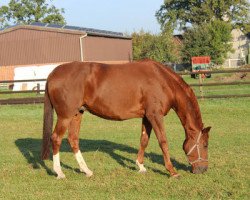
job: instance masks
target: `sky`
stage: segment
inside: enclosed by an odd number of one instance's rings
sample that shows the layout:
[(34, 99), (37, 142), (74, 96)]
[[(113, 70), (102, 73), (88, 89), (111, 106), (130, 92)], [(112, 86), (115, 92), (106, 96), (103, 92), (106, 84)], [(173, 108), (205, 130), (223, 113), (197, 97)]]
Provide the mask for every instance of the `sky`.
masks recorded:
[[(156, 20), (155, 13), (160, 7), (163, 4), (164, 0), (98, 0), (55, 0), (51, 2), (58, 8), (64, 8), (65, 10), (64, 16), (68, 25), (80, 26), (83, 27), (101, 29), (112, 31), (116, 31), (126, 33), (138, 32), (143, 28), (144, 31), (149, 31), (152, 33), (160, 33), (160, 26)], [(0, 0), (0, 6), (8, 4), (9, 0)], [(46, 1), (50, 3), (50, 0)]]

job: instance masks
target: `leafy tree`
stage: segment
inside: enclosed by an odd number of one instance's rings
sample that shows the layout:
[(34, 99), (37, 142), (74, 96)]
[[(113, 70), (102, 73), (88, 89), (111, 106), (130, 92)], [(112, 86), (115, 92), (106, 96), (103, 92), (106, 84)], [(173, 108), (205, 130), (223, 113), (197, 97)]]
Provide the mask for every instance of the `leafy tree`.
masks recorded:
[(250, 9), (250, 4), (248, 0), (188, 0), (165, 0), (164, 3), (156, 13), (157, 20), (160, 23), (162, 27), (166, 26), (170, 26), (174, 28), (178, 27), (182, 29), (189, 24), (196, 25), (200, 25), (204, 23), (208, 23), (214, 20), (228, 21), (228, 22), (233, 24), (234, 27), (239, 27), (244, 30), (249, 32), (250, 20), (250, 15), (249, 17)]
[(216, 64), (222, 64), (227, 56), (227, 54), (230, 50), (232, 53), (232, 44), (230, 43), (232, 39), (231, 32), (231, 25), (222, 21), (216, 20), (209, 23), (207, 23), (199, 26), (195, 26), (187, 30), (184, 35), (184, 42), (182, 51), (184, 60), (190, 62), (191, 56), (211, 56), (212, 61)]
[(178, 58), (176, 54), (177, 50), (176, 51), (176, 46), (173, 40), (172, 31), (170, 30), (164, 30), (162, 33), (158, 34), (152, 34), (148, 32), (144, 32), (142, 29), (139, 33), (134, 32), (132, 35), (133, 47), (133, 56), (134, 60), (137, 60), (149, 58), (163, 63), (164, 62), (175, 62), (179, 59)]
[(47, 0), (10, 0), (8, 6), (4, 6), (0, 7), (0, 27), (2, 26), (3, 27), (10, 24), (15, 24), (20, 23), (25, 24), (29, 24), (33, 22), (53, 23), (58, 24), (64, 24), (66, 23), (64, 18), (62, 14), (64, 13), (64, 9), (59, 9), (54, 6), (55, 5), (50, 5), (45, 1)]

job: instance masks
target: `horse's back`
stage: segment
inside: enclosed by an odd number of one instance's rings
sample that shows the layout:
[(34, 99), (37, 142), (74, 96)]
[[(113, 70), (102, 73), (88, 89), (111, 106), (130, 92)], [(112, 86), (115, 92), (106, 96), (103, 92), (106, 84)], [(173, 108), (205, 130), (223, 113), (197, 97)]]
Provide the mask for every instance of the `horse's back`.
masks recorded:
[(144, 62), (137, 62), (125, 64), (112, 65), (96, 63), (87, 63), (75, 62), (61, 65), (54, 70), (48, 78), (49, 92), (54, 106), (58, 113), (70, 113), (77, 112), (77, 109), (83, 105), (92, 113), (104, 118), (120, 120), (137, 117), (144, 117), (146, 104), (150, 101), (150, 98), (161, 99), (163, 104), (167, 96), (166, 91), (163, 89), (167, 87), (164, 75), (160, 67), (149, 61)]
[(90, 112), (104, 118), (120, 120), (137, 117), (142, 117), (145, 113), (145, 106), (144, 104), (145, 100), (147, 87), (152, 86), (153, 82), (152, 71), (146, 66), (141, 63), (127, 63), (129, 64), (114, 65), (110, 65), (102, 64), (93, 66), (92, 72), (86, 84), (84, 99), (84, 102)]

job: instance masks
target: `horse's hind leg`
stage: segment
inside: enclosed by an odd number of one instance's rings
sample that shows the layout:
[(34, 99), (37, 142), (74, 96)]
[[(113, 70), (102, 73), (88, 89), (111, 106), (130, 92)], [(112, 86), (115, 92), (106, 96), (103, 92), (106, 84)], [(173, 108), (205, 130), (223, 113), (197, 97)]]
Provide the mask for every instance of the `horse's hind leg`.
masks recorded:
[(144, 156), (145, 150), (148, 144), (152, 128), (152, 126), (151, 124), (145, 116), (142, 121), (141, 140), (140, 138), (140, 149), (139, 149), (137, 158), (136, 163), (137, 164), (139, 168), (139, 172), (142, 173), (146, 172), (146, 169), (143, 164), (144, 158)]
[(68, 128), (70, 120), (71, 119), (64, 118), (60, 118), (60, 116), (57, 120), (57, 123), (53, 133), (51, 137), (52, 142), (53, 156), (53, 168), (57, 175), (58, 175), (57, 177), (58, 179), (65, 178), (65, 176), (61, 169), (59, 153), (59, 151), (62, 141), (63, 136)]
[(83, 157), (79, 148), (79, 133), (81, 121), (82, 115), (83, 114), (79, 113), (78, 114), (74, 116), (70, 123), (69, 130), (68, 140), (70, 145), (72, 149), (76, 159), (79, 165), (80, 169), (80, 171), (85, 173), (87, 177), (89, 177), (93, 175), (93, 172), (88, 168), (86, 163)]
[(168, 150), (168, 145), (164, 128), (163, 121), (163, 116), (159, 115), (161, 114), (156, 114), (153, 112), (147, 114), (147, 117), (150, 122), (151, 123), (157, 138), (160, 146), (163, 153), (163, 156), (166, 169), (170, 172), (170, 175), (174, 177), (178, 177), (179, 176), (173, 167), (172, 163), (170, 159), (169, 148)]

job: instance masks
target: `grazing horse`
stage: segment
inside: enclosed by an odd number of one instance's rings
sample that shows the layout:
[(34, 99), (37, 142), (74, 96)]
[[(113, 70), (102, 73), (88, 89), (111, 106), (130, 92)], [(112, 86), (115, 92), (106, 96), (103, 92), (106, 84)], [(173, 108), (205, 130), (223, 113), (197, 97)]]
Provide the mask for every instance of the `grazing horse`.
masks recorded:
[[(175, 170), (170, 159), (168, 144), (165, 132), (163, 118), (168, 113), (171, 108), (176, 112), (184, 128), (186, 138), (183, 144), (183, 148), (192, 167), (192, 173), (202, 173), (208, 169), (208, 133), (211, 127), (204, 128), (198, 103), (196, 98), (191, 88), (184, 82), (182, 78), (170, 69), (165, 67), (161, 64), (151, 60), (145, 60), (124, 64), (117, 64), (113, 65), (89, 62), (74, 62), (60, 65), (50, 74), (47, 80), (45, 94), (44, 113), (43, 138), (42, 159), (48, 159), (50, 154), (50, 143), (52, 143), (53, 155), (53, 168), (60, 179), (65, 177), (60, 165), (59, 151), (63, 136), (68, 128), (68, 141), (72, 149), (81, 171), (88, 176), (93, 175), (92, 171), (88, 168), (79, 148), (79, 132), (82, 115), (85, 110), (99, 117), (111, 120), (124, 120), (134, 118), (142, 118), (142, 128), (140, 142), (140, 146), (136, 162), (139, 168), (139, 172), (145, 172), (146, 170), (143, 164), (145, 148), (147, 147), (152, 128), (155, 133), (162, 151), (165, 165), (171, 176), (175, 177), (180, 176)], [(53, 110), (55, 109), (57, 116), (57, 122), (52, 135), (53, 119)]]

